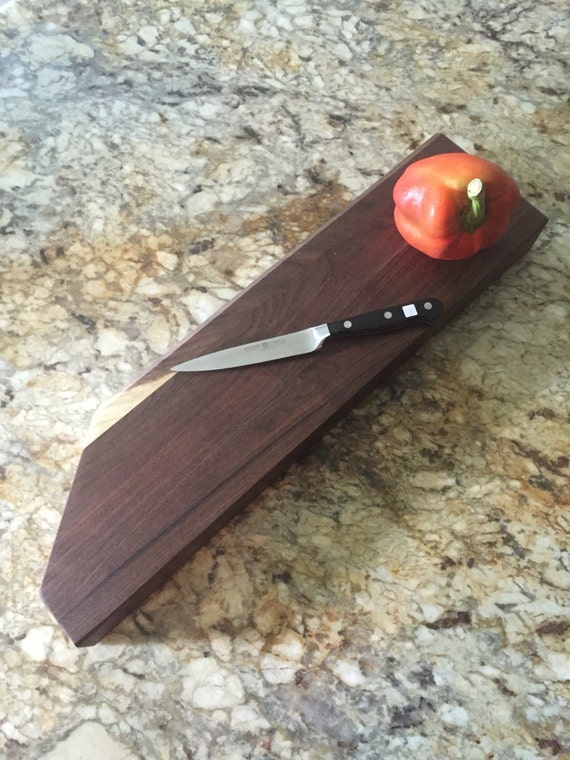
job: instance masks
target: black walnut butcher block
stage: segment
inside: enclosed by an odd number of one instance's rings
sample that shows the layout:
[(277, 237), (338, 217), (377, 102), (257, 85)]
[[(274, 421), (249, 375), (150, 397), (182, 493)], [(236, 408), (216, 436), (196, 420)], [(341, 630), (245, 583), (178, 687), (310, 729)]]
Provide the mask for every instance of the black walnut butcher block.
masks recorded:
[[(462, 150), (443, 135), (437, 134), (252, 284), (153, 366), (96, 416), (91, 441), (83, 450), (41, 587), (43, 601), (75, 645), (92, 645), (100, 640), (325, 432), (329, 427), (467, 305), (531, 247), (547, 219), (522, 198), (501, 241), (461, 262), (434, 260), (411, 248), (400, 236), (393, 223), (393, 185), (410, 162), (435, 154)], [(208, 373), (171, 373), (170, 367), (200, 354), (395, 304), (405, 303), (428, 296), (442, 300), (445, 313), (432, 326), (414, 326), (397, 332), (349, 340), (330, 341), (317, 353), (265, 364)]]

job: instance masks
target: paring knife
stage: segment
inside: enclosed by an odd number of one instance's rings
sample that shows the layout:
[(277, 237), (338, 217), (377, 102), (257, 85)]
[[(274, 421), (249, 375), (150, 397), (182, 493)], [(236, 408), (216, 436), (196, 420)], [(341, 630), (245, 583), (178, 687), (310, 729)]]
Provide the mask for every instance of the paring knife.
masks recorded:
[(433, 323), (443, 312), (443, 304), (436, 298), (425, 298), (401, 305), (386, 307), (375, 311), (312, 327), (299, 331), (236, 346), (200, 356), (172, 367), (172, 371), (205, 371), (225, 369), (267, 362), (313, 352), (320, 348), (329, 336), (339, 336), (362, 335), (386, 331), (413, 325)]

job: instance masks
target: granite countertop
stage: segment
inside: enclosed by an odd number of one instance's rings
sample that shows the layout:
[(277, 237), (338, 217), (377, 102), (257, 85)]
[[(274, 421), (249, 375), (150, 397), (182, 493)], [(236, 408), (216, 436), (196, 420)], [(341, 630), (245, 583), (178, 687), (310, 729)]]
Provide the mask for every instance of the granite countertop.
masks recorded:
[[(563, 51), (568, 48), (569, 18), (558, 1), (509, 3), (355, 2), (321, 3), (299, 0), (188, 3), (157, 0), (69, 4), (22, 0), (0, 8), (0, 675), (0, 757), (26, 759), (141, 760), (306, 760), (432, 758), (523, 760), (570, 756), (569, 545), (568, 233), (569, 119)], [(91, 648), (74, 648), (39, 600), (38, 589), (94, 409), (435, 132), (443, 132), (464, 148), (498, 162), (517, 179), (523, 195), (550, 218), (532, 251), (328, 434), (314, 453), (295, 464), (104, 641)]]

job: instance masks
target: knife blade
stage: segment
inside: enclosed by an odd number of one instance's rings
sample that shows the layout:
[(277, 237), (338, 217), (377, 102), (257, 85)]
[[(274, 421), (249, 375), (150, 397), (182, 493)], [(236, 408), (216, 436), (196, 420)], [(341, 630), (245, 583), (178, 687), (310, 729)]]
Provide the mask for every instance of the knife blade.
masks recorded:
[(421, 324), (430, 325), (444, 312), (442, 302), (435, 298), (425, 298), (414, 301), (310, 327), (299, 331), (234, 346), (197, 357), (173, 366), (170, 370), (181, 372), (211, 371), (246, 366), (311, 353), (321, 348), (326, 339), (332, 336), (356, 336), (388, 331), (409, 326)]

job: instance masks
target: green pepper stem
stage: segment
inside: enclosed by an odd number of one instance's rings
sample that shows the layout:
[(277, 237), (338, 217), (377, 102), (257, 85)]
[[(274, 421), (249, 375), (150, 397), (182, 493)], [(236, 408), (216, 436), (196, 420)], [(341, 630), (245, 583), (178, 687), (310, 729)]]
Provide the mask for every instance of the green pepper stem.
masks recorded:
[(464, 208), (461, 215), (461, 225), (463, 230), (467, 232), (473, 232), (484, 223), (486, 216), (485, 191), (483, 183), (478, 177), (469, 182), (467, 189), (467, 196), (471, 203)]

